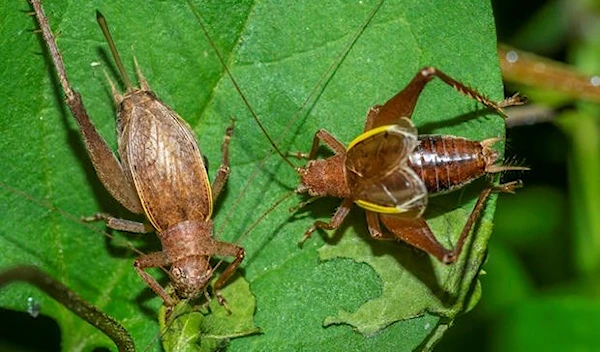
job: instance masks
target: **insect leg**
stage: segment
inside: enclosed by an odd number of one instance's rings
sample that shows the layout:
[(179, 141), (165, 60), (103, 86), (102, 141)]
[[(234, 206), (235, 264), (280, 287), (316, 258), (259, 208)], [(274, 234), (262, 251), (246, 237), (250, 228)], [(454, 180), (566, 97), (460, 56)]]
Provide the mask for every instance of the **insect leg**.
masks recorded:
[[(447, 75), (443, 72), (434, 67), (425, 67), (419, 71), (409, 84), (401, 91), (381, 106), (375, 106), (376, 113), (369, 114), (365, 126), (365, 131), (381, 126), (386, 125), (395, 124), (398, 119), (402, 117), (411, 118), (418, 99), (425, 85), (436, 77), (452, 87), (459, 92), (474, 99), (497, 112), (505, 117), (500, 105), (490, 100), (482, 94)], [(511, 101), (513, 105), (518, 103), (516, 99)]]
[(161, 297), (167, 306), (174, 306), (175, 302), (162, 286), (156, 281), (157, 280), (145, 271), (146, 268), (163, 267), (172, 264), (164, 252), (155, 252), (139, 256), (139, 257), (134, 260), (134, 267), (136, 271), (146, 283), (157, 295)]
[(329, 223), (321, 221), (316, 221), (310, 228), (306, 230), (302, 239), (298, 245), (302, 245), (307, 239), (311, 237), (312, 233), (318, 229), (329, 230), (333, 230), (338, 228), (342, 224), (346, 217), (349, 213), (353, 204), (352, 199), (344, 199), (342, 203), (338, 208), (335, 213), (332, 217)]
[(245, 250), (241, 247), (227, 242), (223, 242), (217, 241), (215, 244), (215, 254), (221, 256), (228, 256), (235, 257), (234, 261), (230, 263), (214, 284), (215, 295), (217, 298), (219, 303), (227, 309), (230, 312), (229, 308), (224, 297), (222, 296), (220, 291), (227, 281), (236, 271), (239, 266), (242, 262), (245, 256)]
[(370, 234), (374, 239), (381, 240), (396, 240), (397, 238), (391, 234), (387, 232), (382, 232), (380, 225), (379, 214), (375, 212), (370, 211), (366, 211), (366, 217), (368, 229)]
[(477, 202), (464, 227), (454, 248), (450, 250), (446, 249), (442, 244), (438, 242), (431, 230), (423, 218), (409, 218), (397, 215), (393, 215), (379, 214), (380, 218), (386, 228), (401, 240), (410, 244), (432, 255), (445, 264), (450, 264), (456, 261), (461, 253), (465, 242), (473, 227), (480, 217), (485, 206), (486, 201), (492, 192), (513, 193), (515, 189), (521, 185), (521, 181), (516, 181), (484, 189), (479, 196)]
[(315, 159), (318, 153), (318, 149), (321, 142), (322, 143), (329, 147), (335, 154), (345, 153), (346, 147), (330, 133), (324, 129), (320, 129), (314, 134), (313, 142), (310, 153), (289, 153), (293, 156), (304, 159), (308, 159), (310, 160)]
[(92, 123), (85, 108), (80, 94), (71, 87), (64, 65), (53, 34), (39, 0), (31, 0), (32, 4), (42, 32), (43, 38), (48, 48), (61, 85), (66, 97), (66, 102), (77, 123), (84, 141), (86, 149), (98, 176), (104, 186), (116, 200), (133, 213), (142, 213), (143, 209), (132, 184), (127, 179), (120, 163)]
[(142, 223), (125, 219), (117, 218), (105, 213), (98, 213), (91, 216), (82, 218), (82, 220), (86, 222), (99, 221), (103, 221), (106, 225), (108, 227), (112, 229), (122, 231), (134, 233), (148, 233), (156, 231), (150, 224), (146, 223)]
[(230, 170), (229, 165), (229, 146), (234, 127), (234, 121), (235, 120), (231, 119), (231, 125), (227, 128), (222, 145), (222, 162), (220, 166), (212, 186), (213, 202), (217, 199), (229, 175)]
[(444, 263), (450, 263), (454, 261), (454, 256), (450, 262), (446, 259), (451, 255), (452, 251), (446, 249), (436, 238), (424, 219), (420, 217), (415, 218), (398, 215), (379, 214), (379, 218), (384, 225), (396, 238), (405, 242), (423, 251), (432, 255)]
[(492, 192), (507, 193), (514, 193), (515, 189), (522, 186), (522, 181), (515, 181), (484, 189), (479, 196), (477, 202), (468, 219), (454, 248), (443, 261), (446, 263), (452, 263), (457, 259), (461, 252), (464, 244), (472, 228), (480, 217), (485, 206), (486, 200), (488, 199)]

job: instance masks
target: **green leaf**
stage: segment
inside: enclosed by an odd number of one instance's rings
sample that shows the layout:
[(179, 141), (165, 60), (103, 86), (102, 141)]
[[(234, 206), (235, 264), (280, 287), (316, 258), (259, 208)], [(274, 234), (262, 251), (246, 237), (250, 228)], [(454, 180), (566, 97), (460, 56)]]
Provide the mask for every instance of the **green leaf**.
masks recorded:
[[(241, 242), (248, 252), (237, 280), (246, 279), (256, 300), (255, 322), (263, 334), (230, 340), (230, 350), (341, 349), (411, 350), (418, 346), (431, 347), (454, 316), (460, 312), (478, 274), (491, 228), (494, 200), (489, 201), (470, 253), (453, 266), (444, 266), (400, 243), (379, 243), (369, 238), (361, 210), (354, 209), (351, 218), (336, 234), (316, 234), (300, 249), (296, 244), (313, 221), (330, 217), (339, 200), (323, 200), (292, 215), (287, 209), (299, 201), (289, 201), (272, 212), (247, 236), (241, 236), (261, 214), (297, 184), (297, 175), (273, 155), (257, 170), (257, 166), (271, 149), (226, 76), (188, 7), (174, 2), (80, 2), (47, 2), (46, 11), (58, 39), (71, 83), (81, 94), (96, 126), (111, 145), (116, 146), (113, 106), (103, 70), (117, 77), (93, 13), (98, 9), (105, 15), (128, 69), (133, 73), (133, 53), (153, 90), (195, 128), (203, 151), (210, 162), (209, 174), (213, 177), (221, 159), (220, 144), (231, 115), (237, 119), (231, 147), (231, 173), (226, 192), (214, 212), (218, 239)], [(214, 38), (246, 96), (274, 137), (284, 134), (279, 146), (283, 151), (307, 151), (317, 128), (325, 128), (346, 144), (361, 132), (367, 108), (385, 101), (404, 86), (422, 66), (432, 65), (499, 101), (503, 95), (496, 55), (494, 26), (490, 5), (483, 2), (430, 4), (416, 0), (386, 2), (331, 77), (321, 85), (308, 106), (303, 105), (327, 69), (336, 60), (376, 4), (371, 1), (341, 2), (237, 2), (228, 5), (196, 3)], [(36, 23), (22, 12), (29, 9), (25, 2), (13, 2), (1, 10), (4, 18), (0, 42), (4, 83), (0, 92), (6, 99), (0, 115), (2, 183), (30, 194), (36, 201), (3, 186), (0, 190), (0, 228), (1, 268), (24, 263), (38, 265), (124, 324), (142, 349), (151, 342), (157, 350), (159, 327), (156, 318), (161, 301), (148, 290), (132, 268), (133, 253), (63, 213), (39, 205), (39, 200), (77, 217), (101, 211), (127, 217), (131, 216), (112, 200), (95, 176), (46, 58), (41, 41), (31, 31)], [(483, 112), (477, 103), (435, 80), (424, 90), (413, 119), (422, 132), (448, 133), (478, 140), (505, 134), (502, 118)], [(67, 350), (111, 345), (107, 340), (33, 288), (13, 286), (0, 292), (0, 306), (25, 311), (29, 296), (40, 302), (42, 313), (57, 319), (62, 329), (62, 347)], [(454, 242), (483, 184), (475, 184), (463, 192), (432, 200), (427, 219), (436, 235), (448, 246)], [(155, 235), (128, 238), (145, 251), (158, 250)], [(303, 112), (290, 122), (291, 116), (301, 108)], [(247, 293), (241, 301), (253, 302)]]
[(222, 291), (229, 299), (229, 308), (235, 316), (233, 317), (225, 310), (221, 308), (216, 300), (211, 300), (205, 313), (198, 309), (190, 309), (189, 305), (183, 302), (179, 303), (172, 312), (168, 313), (164, 306), (160, 309), (159, 319), (161, 326), (161, 331), (167, 331), (162, 337), (163, 348), (167, 351), (211, 351), (226, 346), (227, 342), (232, 338), (259, 333), (260, 329), (254, 326), (253, 317), (256, 305), (248, 303), (247, 297), (252, 297), (248, 283), (243, 280), (235, 280)]

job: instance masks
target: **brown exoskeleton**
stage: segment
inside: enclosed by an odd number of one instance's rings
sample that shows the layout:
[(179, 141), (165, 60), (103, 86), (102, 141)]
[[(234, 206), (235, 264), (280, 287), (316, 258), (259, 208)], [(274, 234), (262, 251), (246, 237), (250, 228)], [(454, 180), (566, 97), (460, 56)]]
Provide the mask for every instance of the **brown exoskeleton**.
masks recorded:
[(213, 204), (225, 184), (229, 171), (228, 149), (232, 128), (228, 129), (222, 146), (223, 154), (222, 163), (211, 188), (204, 162), (195, 135), (185, 121), (156, 97), (137, 67), (140, 88), (133, 87), (124, 69), (102, 15), (97, 12), (97, 17), (127, 88), (122, 96), (110, 82), (117, 109), (118, 150), (121, 160), (116, 157), (90, 121), (79, 93), (73, 90), (68, 80), (65, 68), (50, 27), (39, 0), (31, 0), (45, 41), (49, 50), (69, 107), (78, 125), (91, 160), (98, 176), (105, 187), (115, 199), (131, 212), (145, 215), (150, 225), (116, 218), (103, 214), (96, 215), (93, 219), (103, 219), (110, 228), (126, 231), (142, 233), (156, 231), (163, 248), (161, 252), (142, 255), (134, 261), (134, 268), (150, 288), (163, 299), (166, 305), (173, 306), (177, 301), (144, 269), (171, 265), (169, 276), (179, 299), (197, 298), (204, 291), (213, 274), (209, 259), (212, 255), (236, 257), (214, 284), (215, 294), (221, 304), (227, 305), (219, 291), (244, 259), (244, 249), (234, 244), (214, 240), (212, 236), (213, 226), (211, 218)]
[[(491, 138), (480, 142), (447, 135), (420, 135), (410, 120), (419, 96), (425, 85), (436, 77), (460, 92), (476, 100), (502, 114), (502, 107), (522, 103), (518, 96), (511, 97), (498, 104), (433, 67), (427, 67), (420, 70), (407, 87), (381, 106), (375, 106), (369, 110), (363, 133), (346, 147), (327, 131), (321, 130), (316, 133), (310, 153), (297, 155), (311, 159), (306, 166), (297, 169), (301, 179), (297, 193), (307, 193), (313, 197), (335, 196), (344, 199), (329, 223), (317, 221), (305, 232), (304, 241), (317, 229), (333, 230), (341, 225), (354, 203), (365, 209), (369, 231), (372, 237), (379, 239), (398, 238), (432, 255), (445, 264), (453, 263), (459, 256), (466, 239), (481, 213), (489, 196), (493, 191), (512, 192), (521, 183), (513, 182), (483, 190), (453, 249), (446, 249), (436, 238), (422, 216), (427, 205), (428, 197), (449, 192), (462, 187), (485, 174), (511, 170), (522, 170), (527, 168), (497, 165), (498, 153), (490, 148), (500, 138)], [(334, 151), (335, 155), (323, 160), (315, 160), (320, 141)], [(380, 223), (393, 235), (382, 232)]]
[[(418, 135), (417, 130), (410, 119), (422, 90), (435, 76), (459, 92), (474, 99), (504, 116), (503, 107), (521, 104), (522, 100), (516, 95), (496, 104), (483, 95), (459, 82), (434, 67), (427, 67), (420, 70), (407, 87), (383, 105), (373, 107), (369, 110), (363, 133), (352, 141), (347, 148), (330, 133), (322, 129), (315, 134), (311, 150), (308, 154), (296, 153), (296, 157), (310, 159), (306, 166), (295, 168), (301, 180), (296, 192), (316, 198), (331, 196), (344, 199), (329, 223), (317, 221), (305, 233), (301, 243), (308, 239), (316, 229), (335, 230), (342, 224), (354, 202), (365, 209), (370, 234), (377, 239), (400, 239), (432, 255), (442, 262), (448, 264), (456, 262), (469, 233), (481, 214), (487, 199), (492, 192), (512, 192), (522, 183), (514, 182), (483, 189), (453, 250), (448, 250), (437, 240), (422, 216), (427, 205), (428, 197), (449, 192), (462, 187), (486, 174), (512, 170), (524, 170), (528, 168), (497, 165), (498, 153), (491, 146), (502, 138), (490, 138), (481, 142), (453, 136)], [(247, 100), (217, 49), (212, 46), (246, 106), (275, 150), (289, 164), (293, 166), (276, 145)], [(313, 160), (317, 157), (320, 141), (328, 146), (336, 155), (323, 160)], [(381, 1), (363, 26), (367, 24), (381, 6)], [(381, 231), (381, 222), (393, 236)], [(200, 18), (198, 18), (204, 33), (209, 35)]]

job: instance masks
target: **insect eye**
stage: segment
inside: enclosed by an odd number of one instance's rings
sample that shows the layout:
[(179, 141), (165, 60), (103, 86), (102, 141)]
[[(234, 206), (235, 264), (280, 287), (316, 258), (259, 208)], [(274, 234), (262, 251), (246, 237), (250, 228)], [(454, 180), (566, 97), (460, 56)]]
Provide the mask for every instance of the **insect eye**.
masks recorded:
[(183, 274), (181, 268), (177, 267), (172, 267), (171, 272), (172, 276), (176, 278), (181, 278)]

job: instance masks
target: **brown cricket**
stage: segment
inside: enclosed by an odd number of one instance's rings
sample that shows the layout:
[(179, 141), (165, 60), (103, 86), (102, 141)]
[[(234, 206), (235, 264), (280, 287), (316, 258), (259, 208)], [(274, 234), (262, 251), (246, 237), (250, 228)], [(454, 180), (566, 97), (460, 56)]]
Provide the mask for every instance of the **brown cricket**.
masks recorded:
[[(443, 263), (449, 264), (456, 261), (471, 230), (481, 214), (487, 199), (492, 192), (513, 192), (520, 182), (512, 182), (487, 188), (482, 191), (453, 249), (446, 249), (436, 238), (422, 216), (427, 206), (428, 197), (446, 193), (463, 187), (483, 175), (510, 170), (527, 170), (523, 167), (498, 165), (498, 153), (492, 149), (492, 145), (502, 139), (493, 137), (480, 142), (449, 135), (418, 135), (417, 130), (410, 120), (419, 97), (425, 85), (436, 77), (459, 92), (472, 98), (503, 115), (502, 107), (523, 103), (518, 95), (496, 103), (433, 67), (422, 68), (406, 87), (383, 105), (376, 105), (368, 111), (364, 132), (346, 147), (326, 130), (319, 130), (315, 135), (311, 150), (309, 154), (297, 153), (299, 157), (310, 159), (306, 166), (297, 169), (301, 182), (297, 189), (297, 193), (306, 193), (315, 198), (330, 196), (344, 199), (329, 222), (317, 221), (305, 233), (303, 242), (317, 229), (334, 230), (342, 224), (354, 203), (365, 209), (369, 232), (374, 239), (399, 239), (432, 255)], [(315, 160), (321, 141), (336, 154), (326, 159)], [(382, 223), (389, 233), (381, 230)]]
[[(344, 200), (329, 222), (317, 221), (305, 232), (301, 244), (317, 229), (334, 230), (342, 224), (354, 203), (365, 208), (369, 232), (374, 239), (398, 239), (430, 254), (447, 265), (456, 261), (471, 230), (481, 215), (488, 197), (494, 192), (512, 193), (522, 183), (518, 181), (489, 187), (482, 191), (453, 249), (446, 249), (436, 238), (422, 216), (426, 208), (429, 197), (449, 192), (463, 187), (483, 175), (511, 170), (528, 170), (524, 167), (498, 165), (498, 153), (492, 149), (493, 144), (502, 138), (492, 137), (481, 142), (448, 135), (419, 135), (410, 119), (422, 90), (435, 76), (459, 92), (474, 99), (504, 116), (502, 108), (523, 103), (518, 94), (497, 103), (433, 67), (422, 68), (406, 87), (382, 106), (376, 105), (369, 110), (363, 133), (346, 147), (329, 132), (322, 129), (316, 132), (310, 153), (294, 153), (297, 157), (311, 160), (304, 167), (294, 167), (300, 178), (300, 185), (296, 188), (297, 193), (310, 195), (313, 199), (323, 197), (336, 197)], [(275, 150), (288, 164), (293, 165), (279, 149), (273, 139), (268, 133), (231, 73), (217, 48), (213, 45), (214, 50), (243, 102)], [(334, 155), (326, 159), (315, 160), (321, 141), (333, 151)], [(380, 1), (357, 33), (361, 33), (381, 6)], [(198, 21), (206, 36), (210, 36), (199, 15), (195, 12)], [(389, 232), (381, 231), (382, 223)], [(356, 35), (349, 46), (356, 40)]]
[[(162, 251), (139, 256), (134, 262), (134, 268), (144, 281), (168, 306), (172, 306), (180, 299), (194, 299), (204, 292), (214, 272), (208, 260), (213, 256), (230, 256), (235, 257), (214, 284), (214, 293), (221, 305), (227, 306), (220, 290), (242, 262), (245, 254), (244, 249), (234, 244), (215, 240), (213, 236), (213, 224), (211, 217), (214, 201), (221, 192), (229, 174), (228, 148), (233, 126), (228, 128), (222, 146), (222, 163), (211, 187), (198, 142), (189, 125), (151, 91), (136, 62), (137, 72), (140, 88), (133, 87), (126, 73), (103, 16), (97, 11), (97, 19), (109, 45), (112, 54), (126, 86), (125, 94), (118, 93), (113, 83), (109, 80), (117, 109), (118, 159), (93, 125), (86, 111), (80, 94), (71, 87), (54, 37), (39, 0), (30, 0), (55, 67), (69, 107), (78, 125), (88, 153), (99, 179), (112, 196), (132, 213), (145, 215), (149, 223), (142, 223), (117, 218), (104, 214), (98, 214), (89, 219), (104, 220), (108, 227), (119, 230), (140, 233), (155, 232), (160, 239)], [(177, 297), (171, 297), (167, 292), (145, 269), (170, 265), (169, 276)]]

